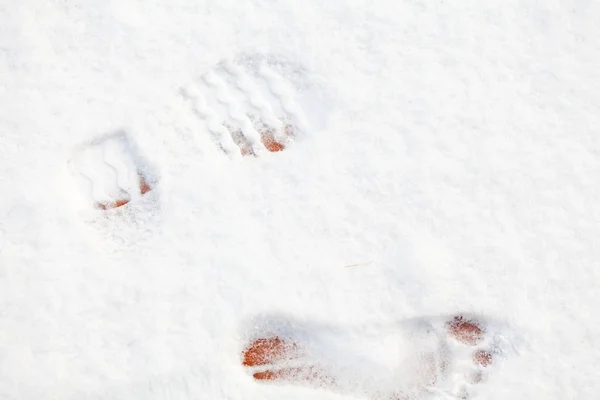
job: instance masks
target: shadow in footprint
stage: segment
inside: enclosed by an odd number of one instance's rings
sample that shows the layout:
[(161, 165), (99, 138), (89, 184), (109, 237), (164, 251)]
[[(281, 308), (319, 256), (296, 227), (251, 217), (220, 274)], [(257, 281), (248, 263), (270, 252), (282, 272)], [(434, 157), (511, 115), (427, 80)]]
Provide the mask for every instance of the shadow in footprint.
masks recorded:
[(296, 384), (327, 389), (346, 394), (380, 400), (420, 399), (432, 395), (443, 395), (453, 398), (467, 399), (473, 394), (478, 384), (484, 382), (489, 373), (506, 355), (507, 340), (504, 334), (506, 329), (502, 324), (480, 316), (464, 314), (450, 316), (413, 318), (393, 325), (342, 329), (322, 324), (296, 322), (292, 319), (276, 316), (255, 318), (245, 331), (243, 348), (240, 352), (242, 365), (255, 380), (265, 383)]
[(279, 57), (269, 57), (255, 54), (239, 56), (235, 59), (222, 61), (181, 90), (181, 94), (197, 118), (203, 121), (207, 131), (222, 151), (234, 158), (241, 156), (259, 156), (263, 154), (281, 152), (290, 146), (296, 140), (325, 125), (328, 114), (322, 91), (317, 85), (311, 83), (306, 70), (297, 64)]
[(140, 150), (125, 131), (120, 130), (109, 134), (103, 135), (88, 143), (81, 145), (74, 153), (68, 164), (71, 175), (80, 187), (80, 197), (84, 208), (91, 207), (104, 211), (122, 207), (132, 202), (140, 199), (155, 188), (157, 184), (157, 179), (151, 164), (142, 154)]

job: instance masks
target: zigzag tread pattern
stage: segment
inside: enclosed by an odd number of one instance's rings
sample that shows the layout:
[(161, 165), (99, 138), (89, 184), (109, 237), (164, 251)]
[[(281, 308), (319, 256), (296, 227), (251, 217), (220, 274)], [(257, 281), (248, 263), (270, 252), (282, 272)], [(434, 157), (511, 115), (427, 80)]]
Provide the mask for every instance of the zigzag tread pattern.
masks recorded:
[(294, 98), (292, 88), (284, 79), (263, 63), (258, 70), (252, 71), (231, 61), (224, 61), (198, 79), (181, 93), (190, 106), (194, 113), (205, 122), (207, 129), (220, 148), (231, 158), (236, 158), (240, 155), (261, 156), (265, 151), (274, 152), (282, 151), (291, 144), (296, 133), (308, 132), (308, 124), (303, 111)]
[(67, 163), (71, 176), (80, 184), (82, 196), (86, 204), (100, 210), (107, 210), (121, 207), (151, 191), (153, 187), (151, 182), (142, 171), (141, 165), (128, 150), (126, 137), (122, 135), (111, 135), (93, 143), (80, 147)]

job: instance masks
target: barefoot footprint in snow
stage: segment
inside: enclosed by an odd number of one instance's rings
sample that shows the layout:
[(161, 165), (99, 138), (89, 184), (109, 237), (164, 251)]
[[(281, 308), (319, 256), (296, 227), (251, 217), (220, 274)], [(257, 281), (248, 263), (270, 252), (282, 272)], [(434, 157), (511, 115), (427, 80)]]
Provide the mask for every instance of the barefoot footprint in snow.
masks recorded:
[[(319, 99), (306, 83), (299, 67), (293, 67), (289, 64), (256, 56), (239, 58), (233, 61), (223, 61), (182, 90), (182, 94), (197, 117), (201, 119), (220, 149), (233, 158), (244, 156), (258, 156), (266, 152), (278, 152), (284, 150), (300, 135), (306, 134), (320, 117), (310, 112), (313, 122), (308, 120), (306, 110), (318, 108)], [(324, 114), (321, 108), (316, 114)]]
[(242, 364), (256, 381), (306, 385), (324, 388), (347, 394), (378, 400), (404, 400), (432, 398), (448, 398), (463, 399), (472, 398), (478, 386), (484, 382), (493, 368), (505, 357), (503, 330), (491, 323), (480, 318), (459, 315), (447, 318), (426, 318), (407, 321), (391, 329), (376, 329), (371, 332), (337, 332), (330, 329), (318, 329), (286, 328), (282, 325), (263, 328), (251, 335), (242, 352)]
[(147, 164), (138, 153), (129, 137), (123, 131), (100, 138), (79, 148), (68, 162), (69, 172), (79, 188), (79, 198), (82, 208), (95, 208), (101, 210), (108, 210), (121, 207), (140, 198), (152, 190), (155, 185), (155, 181), (149, 172)]

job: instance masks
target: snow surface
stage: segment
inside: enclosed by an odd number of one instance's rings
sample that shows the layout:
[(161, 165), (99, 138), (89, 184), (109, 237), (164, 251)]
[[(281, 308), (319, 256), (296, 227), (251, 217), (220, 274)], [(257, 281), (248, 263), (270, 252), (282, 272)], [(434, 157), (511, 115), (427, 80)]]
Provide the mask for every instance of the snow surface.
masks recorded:
[[(478, 390), (477, 399), (594, 399), (600, 388), (599, 248), (594, 244), (600, 233), (600, 161), (600, 2), (585, 0), (427, 1), (411, 0), (277, 1), (1, 0), (0, 5), (0, 399), (349, 399), (326, 390), (255, 383), (241, 368), (239, 356), (245, 331), (257, 316), (270, 316), (348, 331), (366, 329), (415, 318), (473, 312), (503, 322), (513, 334), (514, 351)], [(309, 82), (320, 90), (325, 124), (303, 136), (283, 152), (233, 160), (222, 153), (184, 103), (179, 90), (220, 62), (246, 54), (272, 54), (302, 66)], [(123, 212), (80, 212), (75, 199), (80, 189), (65, 177), (65, 165), (77, 147), (113, 132), (126, 132), (155, 172), (158, 185), (139, 203)]]

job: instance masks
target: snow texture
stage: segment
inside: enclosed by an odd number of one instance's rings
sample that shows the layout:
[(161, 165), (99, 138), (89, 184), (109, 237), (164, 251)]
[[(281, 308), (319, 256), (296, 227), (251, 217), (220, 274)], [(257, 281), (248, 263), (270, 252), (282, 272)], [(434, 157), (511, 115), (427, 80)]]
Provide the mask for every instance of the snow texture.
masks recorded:
[[(367, 398), (378, 378), (387, 379), (405, 344), (424, 342), (401, 339), (408, 321), (434, 321), (460, 313), (480, 315), (506, 343), (506, 356), (471, 393), (472, 399), (594, 399), (600, 389), (599, 247), (600, 151), (600, 2), (586, 0), (430, 1), (408, 0), (280, 1), (0, 0), (0, 373), (0, 400), (324, 399)], [(374, 372), (360, 389), (348, 392), (255, 381), (239, 362), (248, 336), (272, 323), (284, 321), (338, 368)]]

